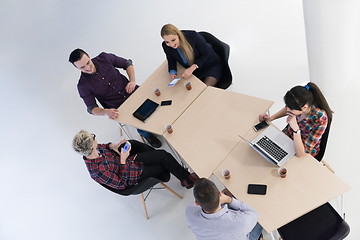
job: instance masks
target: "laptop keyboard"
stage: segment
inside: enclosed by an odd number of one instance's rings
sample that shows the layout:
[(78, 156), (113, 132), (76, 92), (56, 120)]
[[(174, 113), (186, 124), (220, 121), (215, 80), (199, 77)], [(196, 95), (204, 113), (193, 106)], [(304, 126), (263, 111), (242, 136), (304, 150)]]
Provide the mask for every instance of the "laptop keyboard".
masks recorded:
[(274, 142), (267, 137), (268, 136), (263, 136), (257, 143), (258, 147), (259, 146), (270, 155), (279, 161), (283, 159), (288, 153), (280, 147)]

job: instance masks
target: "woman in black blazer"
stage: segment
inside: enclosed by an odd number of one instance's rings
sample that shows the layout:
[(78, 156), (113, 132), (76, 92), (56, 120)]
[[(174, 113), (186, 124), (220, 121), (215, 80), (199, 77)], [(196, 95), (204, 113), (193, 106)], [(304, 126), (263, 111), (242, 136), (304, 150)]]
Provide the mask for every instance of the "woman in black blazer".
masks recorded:
[(176, 78), (177, 70), (177, 62), (181, 64), (186, 69), (181, 76), (186, 79), (190, 77), (193, 74), (209, 86), (215, 86), (221, 77), (223, 72), (223, 70), (219, 56), (215, 52), (211, 45), (197, 32), (190, 30), (180, 30), (172, 24), (165, 24), (161, 30), (161, 35), (164, 40), (162, 45), (168, 61), (168, 67), (171, 80)]

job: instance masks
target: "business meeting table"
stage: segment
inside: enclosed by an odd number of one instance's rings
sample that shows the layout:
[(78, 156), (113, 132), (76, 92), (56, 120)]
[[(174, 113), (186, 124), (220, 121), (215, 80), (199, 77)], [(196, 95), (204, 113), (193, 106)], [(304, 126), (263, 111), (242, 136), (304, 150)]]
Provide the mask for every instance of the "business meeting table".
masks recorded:
[[(161, 135), (166, 139), (191, 169), (201, 177), (207, 177), (214, 176), (240, 200), (245, 202), (258, 211), (259, 215), (259, 222), (267, 232), (271, 232), (349, 190), (351, 188), (311, 156), (299, 158), (295, 156), (284, 165), (288, 171), (287, 178), (280, 178), (277, 172), (278, 167), (268, 162), (241, 139), (239, 135), (246, 137), (250, 140), (258, 134), (252, 128), (258, 121), (258, 115), (267, 111), (274, 102), (268, 100), (207, 86), (194, 76), (186, 80), (182, 78), (175, 86), (168, 86), (169, 81), (166, 61), (119, 107), (120, 115), (117, 120), (121, 123), (126, 124)], [(144, 123), (131, 115), (147, 98), (159, 103), (164, 100), (172, 100), (172, 106), (160, 106)], [(267, 195), (253, 195), (247, 194), (247, 184), (267, 184)], [(231, 171), (231, 179), (225, 179), (221, 173), (225, 168)], [(183, 84), (187, 81), (191, 81), (192, 89), (188, 91)], [(173, 133), (166, 132), (165, 125), (172, 125)], [(155, 96), (154, 88), (160, 88), (161, 96)], [(178, 72), (182, 72), (184, 68), (178, 67)]]

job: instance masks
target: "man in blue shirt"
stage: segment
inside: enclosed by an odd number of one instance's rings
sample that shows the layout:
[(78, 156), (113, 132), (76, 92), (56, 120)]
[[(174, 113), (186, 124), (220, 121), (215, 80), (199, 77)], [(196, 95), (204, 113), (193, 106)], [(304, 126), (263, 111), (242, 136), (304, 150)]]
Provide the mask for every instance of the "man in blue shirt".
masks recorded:
[(198, 240), (257, 240), (262, 238), (262, 227), (257, 223), (258, 215), (255, 210), (248, 206), (244, 203), (237, 200), (220, 192), (212, 181), (205, 178), (200, 178), (195, 184), (193, 191), (195, 199), (195, 203), (191, 203), (186, 209), (186, 216), (189, 227)]

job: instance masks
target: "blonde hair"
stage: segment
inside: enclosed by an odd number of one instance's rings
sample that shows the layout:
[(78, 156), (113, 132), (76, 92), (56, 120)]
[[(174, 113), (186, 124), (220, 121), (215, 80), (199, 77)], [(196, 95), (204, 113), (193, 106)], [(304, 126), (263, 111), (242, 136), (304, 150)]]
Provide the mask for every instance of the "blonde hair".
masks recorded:
[(176, 35), (179, 37), (180, 47), (179, 45), (180, 50), (184, 53), (190, 66), (195, 62), (194, 56), (194, 52), (192, 47), (185, 37), (183, 33), (175, 26), (171, 24), (165, 24), (161, 29), (161, 37), (165, 36), (166, 35)]
[(93, 147), (93, 137), (91, 134), (84, 130), (82, 130), (78, 133), (77, 133), (73, 139), (72, 144), (74, 150), (84, 156), (88, 156), (92, 153)]

